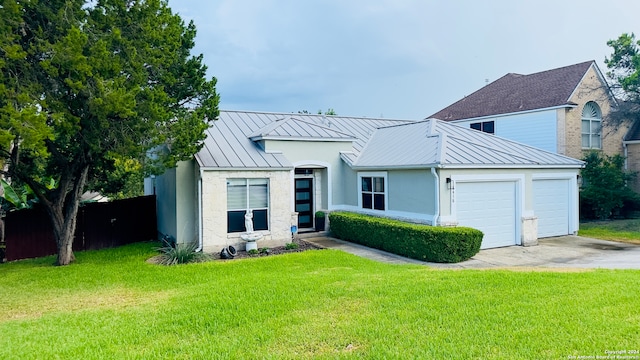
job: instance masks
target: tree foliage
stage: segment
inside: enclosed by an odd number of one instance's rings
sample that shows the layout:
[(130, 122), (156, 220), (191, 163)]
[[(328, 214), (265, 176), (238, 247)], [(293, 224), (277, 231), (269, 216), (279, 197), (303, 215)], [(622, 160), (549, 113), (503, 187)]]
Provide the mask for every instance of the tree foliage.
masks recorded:
[(635, 122), (640, 121), (640, 41), (637, 41), (633, 33), (629, 34), (624, 33), (616, 39), (608, 41), (607, 45), (612, 48), (613, 52), (610, 57), (605, 58), (605, 62), (609, 70), (606, 75), (611, 81), (611, 89), (619, 100), (619, 104), (608, 120), (614, 124), (619, 124), (623, 122)]
[(625, 206), (631, 206), (638, 201), (638, 195), (633, 192), (626, 184), (635, 177), (635, 174), (629, 173), (624, 170), (624, 158), (620, 155), (608, 156), (596, 151), (591, 151), (583, 159), (586, 163), (585, 168), (581, 171), (583, 185), (580, 191), (581, 212), (584, 218), (607, 219), (620, 214)]
[[(58, 264), (67, 264), (73, 260), (71, 245), (80, 195), (88, 188), (99, 191), (116, 192), (124, 185), (118, 173), (137, 169), (157, 173), (181, 160), (187, 159), (200, 149), (205, 136), (204, 131), (218, 115), (218, 96), (215, 89), (216, 78), (207, 79), (202, 56), (191, 56), (196, 30), (193, 23), (187, 24), (169, 8), (166, 0), (25, 0), (0, 0), (0, 158), (8, 163), (8, 171), (3, 172), (14, 182), (22, 182), (29, 186), (50, 215), (58, 248)], [(53, 177), (58, 185), (55, 189), (47, 189), (45, 180)]]

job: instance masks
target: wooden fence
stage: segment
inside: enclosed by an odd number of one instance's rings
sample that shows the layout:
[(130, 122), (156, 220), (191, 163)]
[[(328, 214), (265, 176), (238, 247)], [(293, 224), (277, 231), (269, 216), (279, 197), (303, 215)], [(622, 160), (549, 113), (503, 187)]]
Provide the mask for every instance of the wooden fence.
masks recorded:
[[(153, 240), (157, 239), (156, 200), (154, 195), (101, 203), (91, 203), (82, 205), (79, 210), (73, 247), (74, 251), (92, 250), (118, 246), (135, 242)], [(5, 233), (6, 257), (8, 261), (46, 256), (56, 254), (57, 250), (50, 221), (43, 207), (37, 207), (33, 209), (9, 212), (5, 220)]]

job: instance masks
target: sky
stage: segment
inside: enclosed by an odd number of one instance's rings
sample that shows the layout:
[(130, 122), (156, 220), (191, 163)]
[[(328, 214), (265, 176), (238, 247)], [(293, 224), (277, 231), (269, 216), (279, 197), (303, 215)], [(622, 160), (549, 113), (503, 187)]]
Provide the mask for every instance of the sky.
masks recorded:
[(169, 0), (169, 6), (185, 20), (194, 22), (198, 31), (193, 54), (203, 54), (209, 77), (216, 77), (221, 109), (296, 113), (304, 110), (314, 113), (332, 108), (338, 115), (412, 119), (425, 118), (508, 73), (528, 74), (592, 60), (606, 73), (605, 58), (612, 53), (606, 42), (624, 33), (640, 34), (640, 0), (276, 0)]

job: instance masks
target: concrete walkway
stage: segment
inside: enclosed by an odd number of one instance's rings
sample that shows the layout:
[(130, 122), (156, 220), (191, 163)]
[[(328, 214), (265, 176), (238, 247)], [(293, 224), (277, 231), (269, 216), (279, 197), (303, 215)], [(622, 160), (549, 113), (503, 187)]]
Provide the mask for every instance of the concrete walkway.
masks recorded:
[(518, 268), (588, 268), (625, 269), (640, 269), (640, 246), (636, 245), (575, 236), (558, 237), (539, 240), (539, 245), (528, 247), (516, 246), (483, 250), (467, 261), (455, 264), (445, 264), (424, 262), (408, 258), (337, 239), (328, 237), (319, 237), (305, 238), (305, 240), (321, 247), (341, 250), (362, 257), (383, 262), (397, 264), (420, 264), (438, 268), (461, 269)]

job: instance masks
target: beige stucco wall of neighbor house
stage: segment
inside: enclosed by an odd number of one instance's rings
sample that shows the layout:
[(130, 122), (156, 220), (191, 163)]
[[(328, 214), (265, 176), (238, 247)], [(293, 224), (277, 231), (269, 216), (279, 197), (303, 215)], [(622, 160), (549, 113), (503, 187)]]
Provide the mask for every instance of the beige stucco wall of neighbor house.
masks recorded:
[[(599, 106), (604, 120), (604, 125), (602, 131), (602, 149), (603, 153), (608, 155), (623, 154), (622, 139), (628, 130), (626, 126), (616, 127), (608, 125), (606, 120), (611, 110), (612, 103), (607, 86), (602, 81), (595, 69), (592, 66), (586, 73), (580, 86), (569, 100), (578, 105), (574, 108), (564, 109), (557, 110), (564, 113), (558, 115), (559, 122), (564, 119), (564, 139), (558, 138), (558, 145), (559, 153), (581, 160), (588, 149), (583, 149), (581, 139), (581, 124), (582, 112), (586, 103), (590, 101), (596, 102)], [(563, 147), (566, 149), (564, 153), (559, 150)], [(563, 135), (559, 130), (559, 136)]]
[(202, 230), (203, 252), (219, 252), (222, 248), (231, 245), (240, 250), (245, 250), (245, 243), (240, 237), (240, 233), (227, 233), (227, 178), (269, 178), (269, 231), (259, 231), (265, 236), (257, 242), (258, 247), (272, 247), (284, 245), (292, 240), (291, 231), (291, 226), (296, 220), (292, 212), (291, 203), (291, 196), (293, 187), (291, 170), (271, 171), (230, 171), (206, 170), (202, 173)]

